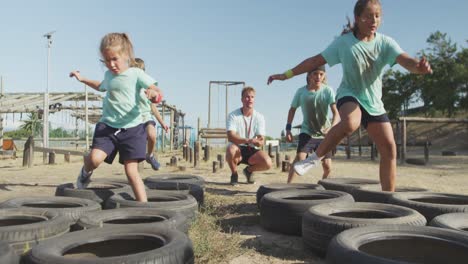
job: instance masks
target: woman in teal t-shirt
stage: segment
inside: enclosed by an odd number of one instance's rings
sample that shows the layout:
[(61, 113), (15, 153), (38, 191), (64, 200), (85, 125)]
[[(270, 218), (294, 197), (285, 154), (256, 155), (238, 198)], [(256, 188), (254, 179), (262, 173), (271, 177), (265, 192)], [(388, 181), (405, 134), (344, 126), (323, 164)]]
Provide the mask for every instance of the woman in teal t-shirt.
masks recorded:
[(337, 91), (337, 106), (339, 110), (341, 121), (329, 131), (325, 138), (316, 151), (305, 160), (295, 164), (294, 168), (297, 173), (301, 175), (311, 168), (316, 166), (327, 152), (331, 151), (344, 138), (350, 135), (362, 124), (367, 130), (370, 137), (376, 144), (381, 156), (380, 163), (380, 180), (383, 191), (395, 191), (396, 163), (396, 148), (392, 128), (386, 113), (381, 99), (382, 93), (382, 82), (381, 78), (383, 70), (386, 65), (393, 66), (396, 62), (412, 73), (421, 74), (433, 73), (426, 58), (417, 59), (411, 57), (401, 49), (393, 39), (377, 32), (377, 30), (381, 23), (381, 3), (377, 0), (358, 0), (354, 8), (354, 15), (355, 21), (352, 27), (348, 22), (348, 30), (345, 30), (341, 36), (337, 38), (321, 53), (305, 60), (295, 67), (282, 74), (271, 75), (268, 79), (268, 84), (275, 80), (284, 80), (309, 71), (327, 63), (331, 66), (341, 63), (343, 70), (343, 76), (342, 81)]

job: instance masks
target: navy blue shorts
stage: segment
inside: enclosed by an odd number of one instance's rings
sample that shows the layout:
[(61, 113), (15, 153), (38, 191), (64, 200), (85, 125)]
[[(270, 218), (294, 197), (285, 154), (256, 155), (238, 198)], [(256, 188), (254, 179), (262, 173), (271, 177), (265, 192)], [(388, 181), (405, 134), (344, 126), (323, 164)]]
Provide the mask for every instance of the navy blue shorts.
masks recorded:
[(107, 155), (105, 162), (111, 165), (116, 156), (119, 152), (119, 163), (123, 164), (127, 160), (134, 160), (141, 161), (146, 158), (146, 151), (147, 133), (145, 128), (145, 124), (141, 124), (135, 127), (124, 129), (119, 129), (111, 127), (99, 121), (96, 125), (91, 149), (99, 149), (105, 152)]
[(374, 116), (370, 115), (360, 104), (357, 99), (351, 96), (347, 96), (340, 98), (337, 102), (337, 106), (338, 110), (344, 103), (349, 102), (353, 102), (359, 105), (360, 109), (362, 113), (361, 118), (361, 125), (365, 128), (367, 129), (368, 123), (373, 122), (379, 122), (381, 123), (390, 122), (389, 118), (388, 118), (387, 114), (385, 114)]
[[(302, 152), (309, 154), (315, 151), (323, 140), (323, 139), (312, 138), (311, 136), (305, 133), (300, 133), (299, 136), (299, 141), (297, 149), (297, 153)], [(323, 158), (324, 159), (331, 159), (333, 153), (329, 152), (328, 153), (327, 152)]]

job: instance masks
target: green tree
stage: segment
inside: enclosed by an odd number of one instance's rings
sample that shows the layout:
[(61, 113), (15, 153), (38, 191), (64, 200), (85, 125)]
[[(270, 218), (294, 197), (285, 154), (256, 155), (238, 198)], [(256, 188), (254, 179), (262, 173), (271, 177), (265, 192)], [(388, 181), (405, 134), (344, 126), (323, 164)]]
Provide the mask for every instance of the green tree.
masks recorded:
[(434, 71), (432, 75), (427, 75), (418, 79), (418, 81), (421, 85), (421, 97), (427, 111), (432, 112), (437, 109), (450, 117), (454, 115), (456, 108), (460, 100), (460, 95), (459, 86), (457, 82), (456, 73), (457, 68), (456, 57), (458, 48), (456, 44), (451, 41), (447, 34), (437, 31), (431, 34), (427, 40), (429, 47), (421, 52), (423, 56), (427, 57)]
[(43, 126), (41, 120), (39, 120), (38, 114), (35, 112), (33, 112), (28, 114), (28, 119), (24, 120), (22, 126), (21, 124), (20, 128), (26, 131), (28, 131), (29, 135), (27, 136), (31, 135), (33, 136), (36, 134), (40, 134), (41, 130), (42, 132)]
[(418, 90), (416, 80), (412, 74), (404, 73), (398, 71), (394, 71), (390, 69), (384, 74), (382, 82), (383, 82), (382, 100), (388, 113), (389, 118), (393, 119), (397, 118), (401, 110), (405, 115), (412, 102), (413, 104), (416, 100), (415, 96)]

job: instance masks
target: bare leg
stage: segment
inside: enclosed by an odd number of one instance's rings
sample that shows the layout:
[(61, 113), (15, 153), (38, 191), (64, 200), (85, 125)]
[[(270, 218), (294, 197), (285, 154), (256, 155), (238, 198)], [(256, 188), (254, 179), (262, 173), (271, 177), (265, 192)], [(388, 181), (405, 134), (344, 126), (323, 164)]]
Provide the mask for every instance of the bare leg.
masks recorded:
[(264, 171), (269, 169), (272, 167), (272, 163), (271, 159), (266, 152), (262, 151), (257, 151), (256, 153), (249, 158), (248, 163), (250, 164), (247, 170), (250, 172), (259, 171)]
[(94, 170), (104, 161), (107, 156), (107, 154), (103, 151), (99, 149), (92, 149), (89, 155), (85, 156), (84, 159), (84, 169), (86, 172), (90, 172)]
[(156, 131), (155, 127), (151, 124), (148, 124), (146, 128), (147, 134), (147, 155), (152, 155), (154, 151), (154, 147), (156, 143)]
[[(297, 175), (294, 170), (293, 166), (290, 166), (287, 182), (288, 184), (291, 183), (296, 176)], [(306, 153), (304, 152), (299, 152), (297, 153), (292, 165), (298, 161), (303, 160), (306, 158)]]
[(322, 179), (326, 179), (330, 175), (331, 171), (332, 160), (329, 158), (325, 159), (322, 159), (322, 163), (323, 173)]
[(240, 150), (238, 146), (233, 144), (231, 144), (227, 147), (226, 154), (226, 162), (228, 165), (231, 171), (232, 174), (237, 173), (237, 165), (240, 161), (242, 157), (241, 156)]
[(370, 137), (376, 144), (378, 150), (380, 155), (380, 164), (379, 173), (381, 185), (383, 191), (395, 191), (396, 167), (396, 147), (394, 139), (393, 131), (390, 123), (387, 122), (383, 123), (376, 122), (372, 122), (368, 124), (367, 130)]
[(339, 111), (341, 119), (339, 123), (332, 127), (323, 140), (320, 144), (316, 151), (317, 157), (323, 157), (327, 153), (333, 150), (346, 136), (350, 135), (360, 126), (361, 118), (361, 111), (358, 104), (351, 102), (346, 102), (341, 106)]
[(138, 162), (135, 160), (127, 160), (125, 161), (124, 162), (124, 166), (128, 181), (131, 186), (133, 191), (135, 195), (136, 200), (142, 202), (147, 202), (147, 197), (145, 187), (143, 182), (139, 174), (138, 169)]

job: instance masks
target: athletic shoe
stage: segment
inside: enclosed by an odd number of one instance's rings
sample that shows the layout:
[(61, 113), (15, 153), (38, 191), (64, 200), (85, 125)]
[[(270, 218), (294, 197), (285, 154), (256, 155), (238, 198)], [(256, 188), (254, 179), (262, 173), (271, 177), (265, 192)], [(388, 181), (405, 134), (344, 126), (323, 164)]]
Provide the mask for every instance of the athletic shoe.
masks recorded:
[(253, 172), (249, 172), (248, 169), (249, 166), (247, 166), (243, 169), (243, 173), (247, 180), (247, 183), (252, 184), (256, 183), (255, 182), (253, 174)]
[(80, 173), (77, 178), (76, 184), (76, 188), (79, 189), (86, 189), (89, 184), (91, 180), (90, 179), (92, 174), (92, 170), (91, 172), (85, 172), (84, 167), (81, 168)]
[(160, 163), (155, 159), (154, 155), (147, 155), (146, 158), (146, 162), (150, 164), (154, 171), (155, 170), (159, 170), (160, 166)]
[(231, 177), (230, 184), (233, 186), (237, 186), (238, 184), (238, 175), (237, 173), (233, 173), (232, 175), (231, 173)]
[(309, 170), (316, 166), (320, 163), (320, 160), (314, 159), (310, 156), (309, 157), (301, 161), (296, 162), (294, 165), (294, 170), (297, 174), (301, 176), (303, 175)]

